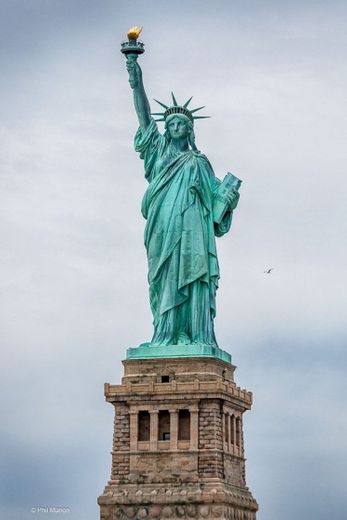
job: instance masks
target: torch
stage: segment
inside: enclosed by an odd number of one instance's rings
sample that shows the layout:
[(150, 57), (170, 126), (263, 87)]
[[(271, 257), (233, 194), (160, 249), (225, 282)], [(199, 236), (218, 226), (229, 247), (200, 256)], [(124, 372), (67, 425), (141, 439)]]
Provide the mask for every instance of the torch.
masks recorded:
[(138, 40), (138, 37), (142, 31), (142, 27), (134, 26), (128, 30), (127, 36), (129, 40), (124, 42), (121, 45), (121, 52), (125, 55), (127, 60), (136, 61), (139, 55), (144, 53), (145, 51), (144, 47), (144, 43)]

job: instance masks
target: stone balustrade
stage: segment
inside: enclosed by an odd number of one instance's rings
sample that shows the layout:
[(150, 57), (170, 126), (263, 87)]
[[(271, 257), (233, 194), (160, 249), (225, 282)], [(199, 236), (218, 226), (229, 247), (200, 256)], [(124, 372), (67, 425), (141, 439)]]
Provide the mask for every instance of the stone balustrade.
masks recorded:
[(135, 383), (127, 382), (126, 384), (116, 385), (105, 383), (104, 390), (105, 396), (108, 401), (112, 401), (112, 397), (116, 397), (122, 394), (149, 394), (151, 393), (169, 395), (181, 394), (194, 392), (199, 393), (209, 393), (218, 392), (243, 401), (244, 404), (248, 405), (247, 408), (252, 405), (252, 392), (239, 388), (234, 383), (226, 382), (218, 379), (213, 381), (202, 381), (196, 380), (192, 382), (178, 382), (174, 380), (167, 383), (156, 383), (152, 381), (145, 383)]

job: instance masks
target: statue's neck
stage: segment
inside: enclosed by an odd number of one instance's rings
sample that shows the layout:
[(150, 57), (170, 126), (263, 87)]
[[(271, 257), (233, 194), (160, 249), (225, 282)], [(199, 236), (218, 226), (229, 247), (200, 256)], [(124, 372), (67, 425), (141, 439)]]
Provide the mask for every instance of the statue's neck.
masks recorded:
[(171, 145), (175, 151), (180, 152), (185, 152), (189, 150), (189, 147), (187, 138), (183, 137), (182, 138), (174, 139), (171, 140)]

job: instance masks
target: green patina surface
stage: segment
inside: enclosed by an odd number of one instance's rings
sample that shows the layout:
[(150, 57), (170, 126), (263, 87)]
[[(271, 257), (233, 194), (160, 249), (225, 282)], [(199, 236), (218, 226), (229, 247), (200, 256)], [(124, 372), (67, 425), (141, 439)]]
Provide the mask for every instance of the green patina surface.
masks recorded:
[(230, 354), (223, 350), (217, 347), (200, 345), (189, 345), (189, 349), (184, 345), (177, 345), (155, 346), (151, 345), (151, 343), (145, 343), (135, 348), (129, 348), (127, 351), (127, 359), (165, 358), (203, 357), (213, 357), (219, 359), (228, 363), (232, 363), (232, 358)]
[[(233, 212), (238, 202), (240, 181), (230, 173), (223, 182), (217, 178), (207, 157), (199, 151), (195, 143), (194, 120), (205, 118), (194, 114), (201, 108), (189, 109), (190, 100), (180, 105), (172, 93), (172, 105), (157, 102), (164, 108), (163, 112), (152, 114), (143, 83), (141, 69), (137, 61), (138, 54), (131, 54), (127, 48), (126, 53), (130, 85), (133, 90), (135, 109), (140, 123), (135, 138), (135, 148), (143, 162), (148, 186), (142, 201), (142, 215), (146, 219), (145, 240), (148, 262), (148, 276), (150, 303), (153, 316), (154, 331), (151, 343), (145, 343), (136, 348), (128, 349), (126, 358), (178, 357), (206, 356), (231, 361), (231, 356), (218, 347), (214, 331), (214, 320), (216, 312), (216, 292), (218, 287), (219, 273), (216, 244), (216, 237), (220, 237), (227, 233), (231, 226)], [(165, 125), (164, 132), (160, 132), (153, 115), (159, 116)]]

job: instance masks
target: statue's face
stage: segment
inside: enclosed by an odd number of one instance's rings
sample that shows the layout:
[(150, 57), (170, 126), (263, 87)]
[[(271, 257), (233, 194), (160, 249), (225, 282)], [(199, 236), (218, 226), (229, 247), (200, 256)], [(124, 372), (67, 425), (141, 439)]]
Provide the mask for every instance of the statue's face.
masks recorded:
[(172, 139), (176, 139), (181, 138), (188, 137), (189, 131), (189, 127), (187, 122), (182, 118), (174, 116), (175, 117), (170, 118), (170, 119), (166, 125)]

